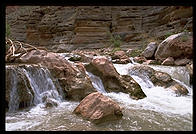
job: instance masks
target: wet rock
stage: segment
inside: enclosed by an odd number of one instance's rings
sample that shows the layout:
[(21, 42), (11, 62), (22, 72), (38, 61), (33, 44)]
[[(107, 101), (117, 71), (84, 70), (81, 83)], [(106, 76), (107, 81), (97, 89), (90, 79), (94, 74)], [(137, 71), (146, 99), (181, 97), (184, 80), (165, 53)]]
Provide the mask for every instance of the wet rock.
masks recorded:
[(132, 67), (127, 70), (133, 75), (140, 76), (138, 77), (146, 78), (144, 77), (150, 78), (154, 75), (155, 71), (154, 69), (148, 66), (144, 65), (136, 65)]
[(140, 86), (131, 76), (127, 75), (121, 75), (119, 78), (120, 84), (123, 89), (122, 91), (129, 94), (131, 98), (136, 100), (145, 98), (146, 96), (144, 92), (142, 90)]
[(81, 67), (84, 69), (81, 64), (79, 69), (76, 65), (70, 63), (63, 57), (56, 53), (39, 50), (33, 50), (25, 55), (20, 57), (20, 62), (25, 63), (33, 63), (40, 64), (43, 66), (47, 67), (50, 71), (54, 78), (57, 78), (61, 86), (66, 94), (64, 95), (68, 98), (72, 100), (80, 100), (90, 93), (96, 91), (92, 85), (90, 80), (89, 78), (84, 71), (81, 71)]
[(148, 59), (153, 57), (158, 45), (157, 44), (156, 42), (150, 42), (145, 49), (141, 54), (143, 56)]
[(57, 107), (58, 106), (58, 102), (56, 100), (49, 98), (48, 97), (45, 101), (45, 108)]
[(107, 92), (121, 92), (128, 93), (132, 99), (141, 99), (145, 97), (147, 97), (146, 96), (139, 85), (131, 76), (125, 75), (119, 75), (112, 63), (113, 62), (109, 61), (106, 57), (97, 57), (93, 59), (91, 63), (85, 66), (88, 72), (90, 72), (94, 74), (95, 75), (99, 76), (102, 80), (104, 87)]
[(123, 115), (120, 106), (114, 101), (108, 97), (107, 97), (102, 94), (98, 92), (94, 92), (85, 97), (75, 109), (73, 112), (74, 113), (81, 116), (85, 119), (89, 120), (94, 123), (97, 124), (99, 124), (108, 121), (114, 120), (121, 119)]
[(173, 57), (168, 57), (168, 58), (164, 60), (161, 64), (164, 65), (174, 65), (174, 61)]
[(156, 71), (155, 72), (153, 75), (152, 77), (151, 75), (151, 80), (153, 83), (153, 84), (157, 86), (168, 87), (168, 86), (172, 81), (172, 79), (170, 75), (164, 72)]
[(189, 73), (190, 77), (190, 84), (193, 84), (193, 63), (190, 63), (186, 65), (186, 67)]
[(180, 83), (175, 82), (169, 87), (167, 88), (170, 89), (174, 91), (177, 95), (187, 95), (188, 93), (188, 89), (187, 91), (186, 87), (183, 87), (185, 86), (178, 84)]
[(192, 36), (188, 33), (182, 32), (184, 33), (180, 33), (176, 34), (170, 36), (160, 43), (155, 53), (155, 58), (156, 60), (160, 60), (162, 61), (169, 57), (172, 57), (176, 59), (179, 58), (183, 57), (186, 58), (192, 58), (193, 56), (193, 40)]
[(144, 65), (136, 65), (132, 67), (129, 70), (129, 72), (133, 75), (139, 76), (140, 77), (144, 80), (150, 79), (152, 83), (156, 86), (168, 87), (171, 82), (173, 81), (170, 75), (164, 72), (154, 70), (154, 69), (148, 66)]
[(179, 66), (183, 66), (189, 63), (190, 61), (190, 59), (184, 58), (182, 59), (176, 59), (174, 62), (175, 65)]
[(81, 56), (77, 55), (74, 55), (70, 57), (69, 60), (72, 61), (80, 61), (81, 60)]

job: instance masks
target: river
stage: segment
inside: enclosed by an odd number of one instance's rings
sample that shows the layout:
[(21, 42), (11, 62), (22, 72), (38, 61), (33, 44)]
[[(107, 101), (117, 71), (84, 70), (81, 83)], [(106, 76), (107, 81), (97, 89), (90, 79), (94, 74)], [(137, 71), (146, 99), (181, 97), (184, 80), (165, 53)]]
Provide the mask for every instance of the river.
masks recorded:
[[(51, 80), (50, 75), (47, 69), (38, 70), (35, 72), (39, 74), (39, 80), (32, 76), (33, 74), (27, 69), (23, 70), (31, 81), (32, 86), (36, 88), (46, 89), (50, 88), (52, 90), (44, 90), (39, 94), (47, 94), (47, 96), (52, 98), (56, 100), (59, 105), (56, 107), (49, 108), (45, 108), (44, 105), (37, 94), (37, 99), (32, 103), (37, 104), (22, 110), (9, 110), (6, 114), (5, 125), (6, 131), (43, 131), (41, 130), (47, 131), (51, 130), (64, 131), (123, 131), (155, 131), (189, 131), (193, 130), (193, 99), (192, 88), (188, 81), (189, 81), (189, 77), (183, 67), (151, 66), (152, 68), (166, 72), (170, 72), (169, 74), (182, 85), (186, 86), (189, 92), (187, 96), (176, 96), (174, 92), (166, 90), (162, 87), (157, 87), (152, 84), (150, 80), (145, 81), (137, 76), (131, 75), (128, 68), (135, 65), (130, 63), (124, 65), (118, 64), (114, 64), (117, 71), (121, 74), (127, 74), (132, 76), (138, 83), (141, 87), (143, 91), (147, 96), (146, 98), (138, 100), (134, 100), (130, 98), (128, 94), (122, 93), (117, 93), (113, 92), (107, 93), (104, 88), (102, 82), (100, 78), (94, 75), (89, 72), (86, 72), (91, 79), (93, 86), (100, 92), (116, 101), (123, 109), (123, 115), (122, 119), (108, 122), (97, 125), (90, 122), (79, 117), (72, 113), (79, 103), (79, 102), (64, 100), (59, 92), (56, 92), (55, 91), (57, 90)], [(55, 96), (49, 94), (55, 92)], [(48, 84), (42, 84), (40, 83), (50, 83)]]

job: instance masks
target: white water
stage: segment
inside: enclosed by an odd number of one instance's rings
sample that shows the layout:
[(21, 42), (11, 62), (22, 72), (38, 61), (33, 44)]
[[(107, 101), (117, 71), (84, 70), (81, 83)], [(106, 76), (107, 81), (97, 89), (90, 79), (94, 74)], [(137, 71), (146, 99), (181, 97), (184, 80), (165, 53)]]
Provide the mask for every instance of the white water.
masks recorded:
[[(127, 102), (127, 98), (125, 103), (134, 104), (138, 106), (136, 107), (141, 107), (145, 109), (152, 110), (157, 112), (170, 113), (183, 115), (186, 114), (190, 114), (192, 115), (193, 108), (192, 95), (192, 89), (188, 86), (176, 79), (173, 80), (175, 80), (186, 87), (187, 88), (189, 92), (187, 96), (181, 96), (177, 97), (175, 93), (171, 90), (166, 89), (162, 87), (156, 86), (152, 85), (154, 84), (147, 78), (145, 79), (134, 75), (131, 75), (134, 80), (140, 85), (143, 91), (146, 95), (147, 97), (143, 99), (135, 101), (131, 100), (133, 101), (128, 100)], [(134, 65), (120, 65), (116, 64), (114, 65), (118, 72), (120, 75), (129, 74), (128, 69), (130, 67)], [(180, 77), (184, 76), (184, 73), (181, 73), (182, 76)], [(165, 73), (166, 72), (166, 68), (164, 68)], [(173, 77), (172, 73), (169, 74)], [(161, 67), (159, 69), (161, 72)], [(180, 73), (177, 74), (180, 76)], [(126, 72), (124, 71), (122, 70), (126, 70)], [(171, 69), (174, 70), (174, 68)]]
[[(19, 67), (9, 66), (12, 67), (12, 74), (11, 72), (12, 77), (10, 77), (12, 82), (11, 83), (10, 101), (9, 106), (9, 111), (13, 111), (11, 112), (18, 110), (19, 106), (19, 99), (18, 92), (16, 88), (18, 81), (19, 73), (23, 75), (23, 77), (26, 77), (29, 82), (32, 89), (34, 95), (32, 97), (32, 103), (28, 105), (31, 106), (35, 106), (41, 103), (44, 103), (43, 98), (47, 99), (51, 99), (54, 102), (59, 103), (63, 100), (62, 96), (58, 93), (62, 94), (62, 90), (60, 86), (58, 86), (58, 89), (57, 89), (52, 80), (52, 78), (48, 69), (40, 67), (34, 67), (30, 65), (25, 65), (25, 67)], [(24, 84), (25, 82), (26, 87), (23, 88), (27, 88), (29, 92), (30, 92), (28, 87), (26, 83), (27, 83), (26, 79), (23, 79)]]
[[(145, 81), (137, 76), (132, 76), (140, 85), (142, 89), (147, 96), (146, 98), (138, 100), (134, 100), (130, 98), (128, 94), (122, 93), (116, 93), (112, 92), (107, 94), (100, 78), (92, 74), (93, 73), (86, 72), (90, 78), (94, 87), (100, 92), (116, 101), (122, 107), (123, 111), (123, 118), (118, 121), (104, 123), (99, 125), (95, 125), (90, 122), (79, 117), (71, 113), (77, 106), (79, 102), (66, 101), (66, 100), (60, 102), (58, 106), (49, 109), (45, 108), (43, 103), (40, 103), (34, 107), (23, 111), (19, 111), (14, 113), (10, 112), (6, 113), (6, 130), (10, 131), (15, 130), (97, 130), (102, 131), (121, 130), (170, 130), (192, 130), (192, 112), (193, 108), (192, 99), (192, 88), (178, 80), (176, 81), (184, 85), (188, 88), (189, 92), (188, 96), (182, 96), (176, 97), (175, 93), (162, 87), (155, 87), (149, 80)], [(120, 74), (129, 74), (128, 68), (134, 65), (130, 63), (125, 65), (114, 64), (115, 67)], [(48, 83), (53, 82), (50, 79), (51, 75), (47, 75)], [(28, 73), (29, 78), (33, 79), (33, 74)], [(53, 86), (49, 86), (46, 88), (54, 88)], [(36, 84), (36, 80), (34, 80), (34, 84)], [(33, 80), (30, 82), (33, 83)], [(40, 90), (44, 90), (43, 88)]]
[[(40, 68), (33, 72), (31, 70), (23, 69), (25, 73), (25, 74), (30, 82), (31, 87), (32, 87), (35, 94), (34, 99), (34, 104), (36, 105), (40, 103), (42, 103), (42, 98), (45, 97), (50, 98), (56, 100), (58, 101), (56, 102), (61, 102), (62, 100), (62, 96), (58, 93), (57, 89), (52, 80), (48, 69), (44, 68)], [(59, 90), (60, 91), (62, 91), (61, 87)]]
[(168, 66), (154, 65), (148, 65), (155, 70), (165, 72), (169, 74), (169, 76), (170, 74), (172, 78), (182, 81), (183, 83), (189, 86), (190, 86), (190, 76), (188, 71), (186, 67), (182, 66), (178, 66), (176, 67), (172, 66)]
[(93, 86), (97, 91), (102, 93), (106, 93), (106, 92), (103, 85), (102, 81), (98, 76), (91, 74), (93, 73), (87, 72), (86, 73), (90, 78)]

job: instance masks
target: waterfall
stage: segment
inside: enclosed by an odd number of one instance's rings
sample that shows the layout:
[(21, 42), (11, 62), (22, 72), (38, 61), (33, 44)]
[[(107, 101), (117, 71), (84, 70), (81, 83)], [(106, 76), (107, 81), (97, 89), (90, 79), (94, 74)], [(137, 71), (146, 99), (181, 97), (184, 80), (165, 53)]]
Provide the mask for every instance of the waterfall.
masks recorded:
[(106, 93), (105, 89), (103, 85), (102, 81), (99, 77), (95, 75), (90, 72), (86, 72), (86, 73), (90, 78), (93, 86), (97, 91), (102, 93)]
[[(26, 96), (19, 95), (18, 92), (24, 91), (27, 90), (28, 94), (32, 95), (31, 96), (29, 105), (27, 106), (34, 106), (41, 103), (48, 103), (57, 104), (62, 101), (63, 97), (63, 92), (60, 86), (57, 82), (53, 83), (54, 79), (47, 68), (40, 67), (33, 65), (35, 66), (29, 65), (19, 66), (15, 66), (9, 65), (11, 66), (6, 67), (6, 69), (11, 69), (11, 77), (9, 77), (9, 78), (11, 82), (10, 89), (6, 89), (11, 91), (10, 92), (9, 111), (15, 111), (19, 109), (19, 107), (20, 99), (25, 97)], [(22, 87), (23, 89), (19, 88), (22, 83), (26, 84)]]
[(10, 80), (10, 84), (12, 88), (11, 87), (10, 96), (9, 107), (9, 111), (14, 111), (18, 109), (19, 107), (19, 96), (17, 90), (17, 85), (18, 81), (17, 76), (18, 71), (17, 71), (13, 69), (9, 70), (11, 71), (11, 78), (13, 79)]

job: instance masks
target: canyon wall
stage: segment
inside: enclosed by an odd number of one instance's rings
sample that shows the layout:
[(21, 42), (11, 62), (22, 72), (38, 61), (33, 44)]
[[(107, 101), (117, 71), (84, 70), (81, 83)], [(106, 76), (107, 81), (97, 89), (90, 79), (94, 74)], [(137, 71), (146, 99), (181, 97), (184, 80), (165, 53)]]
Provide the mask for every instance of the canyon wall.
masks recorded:
[(13, 39), (32, 44), (32, 45), (45, 47), (56, 52), (61, 52), (70, 51), (75, 49), (94, 48), (101, 48), (110, 46), (110, 32), (114, 35), (120, 35), (122, 42), (121, 49), (137, 48), (141, 48), (151, 41), (162, 41), (169, 34), (185, 31), (192, 31), (192, 21), (193, 11), (192, 7), (176, 6), (8, 6), (6, 9), (6, 23), (10, 25), (11, 33), (10, 38)]

